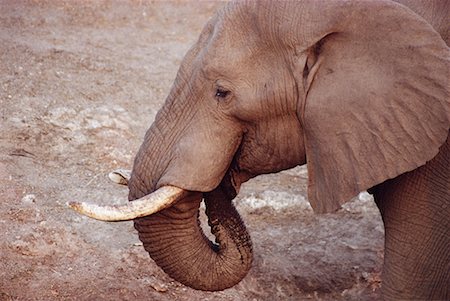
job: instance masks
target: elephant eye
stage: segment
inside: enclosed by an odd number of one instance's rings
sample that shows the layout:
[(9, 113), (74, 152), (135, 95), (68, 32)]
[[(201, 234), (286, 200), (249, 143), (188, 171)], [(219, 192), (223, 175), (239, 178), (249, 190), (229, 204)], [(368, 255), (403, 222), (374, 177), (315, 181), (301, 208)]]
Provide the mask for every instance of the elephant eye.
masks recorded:
[(228, 91), (222, 88), (218, 88), (217, 87), (215, 96), (216, 98), (220, 98), (222, 99), (227, 97), (230, 93), (230, 91)]

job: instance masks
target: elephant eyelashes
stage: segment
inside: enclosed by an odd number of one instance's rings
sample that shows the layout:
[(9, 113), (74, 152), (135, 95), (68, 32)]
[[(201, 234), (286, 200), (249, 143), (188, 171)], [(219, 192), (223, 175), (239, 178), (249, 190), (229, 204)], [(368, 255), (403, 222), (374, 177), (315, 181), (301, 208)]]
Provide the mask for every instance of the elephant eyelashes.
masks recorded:
[(230, 91), (225, 90), (221, 88), (217, 88), (216, 91), (215, 97), (219, 99), (225, 99), (230, 93)]

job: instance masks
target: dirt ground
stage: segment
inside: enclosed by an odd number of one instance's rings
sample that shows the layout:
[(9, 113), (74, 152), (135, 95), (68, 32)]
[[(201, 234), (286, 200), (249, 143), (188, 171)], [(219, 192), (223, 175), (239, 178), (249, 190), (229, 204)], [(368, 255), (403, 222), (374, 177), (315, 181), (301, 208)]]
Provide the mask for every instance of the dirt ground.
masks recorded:
[(194, 42), (206, 21), (222, 3), (217, 2), (71, 1), (32, 1), (0, 0), (0, 300), (378, 300), (383, 252), (383, 229), (379, 214), (369, 194), (362, 194), (335, 214), (315, 215), (306, 200), (306, 169), (298, 168), (273, 175), (261, 176), (245, 184), (235, 203), (247, 224), (253, 240), (255, 256), (253, 267), (246, 278), (234, 288), (214, 293), (195, 291), (172, 280), (159, 269), (143, 249), (131, 222), (105, 223), (82, 217), (69, 210), (65, 203), (71, 200), (87, 200), (99, 203), (120, 203), (126, 201), (127, 189), (110, 183), (107, 178), (108, 172), (119, 167), (129, 168), (145, 132), (168, 93), (183, 55)]

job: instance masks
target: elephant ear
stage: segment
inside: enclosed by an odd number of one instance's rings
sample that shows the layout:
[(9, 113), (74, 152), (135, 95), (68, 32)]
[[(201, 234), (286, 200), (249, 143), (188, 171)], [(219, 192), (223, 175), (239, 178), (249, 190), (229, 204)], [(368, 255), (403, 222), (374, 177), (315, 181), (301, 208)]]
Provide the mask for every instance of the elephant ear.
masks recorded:
[(317, 34), (307, 51), (308, 57), (303, 77), (306, 98), (300, 113), (304, 127), (309, 179), (308, 195), (313, 209), (320, 213), (336, 211), (344, 203), (361, 191), (423, 165), (435, 156), (448, 135), (450, 126), (449, 49), (437, 32), (420, 17), (402, 5), (382, 2), (356, 2), (345, 8), (348, 2), (326, 2), (329, 6), (316, 13), (318, 19), (329, 19), (321, 22), (326, 24)]

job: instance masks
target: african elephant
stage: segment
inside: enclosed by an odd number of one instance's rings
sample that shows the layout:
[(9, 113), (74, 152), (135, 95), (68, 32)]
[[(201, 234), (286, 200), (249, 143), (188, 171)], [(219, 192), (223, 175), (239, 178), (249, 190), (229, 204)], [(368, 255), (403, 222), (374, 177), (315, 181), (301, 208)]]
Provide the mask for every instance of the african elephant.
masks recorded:
[[(236, 284), (245, 276), (252, 263), (252, 244), (245, 226), (232, 202), (242, 183), (260, 174), (272, 173), (308, 163), (308, 199), (316, 213), (332, 212), (361, 191), (368, 189), (374, 196), (385, 225), (385, 253), (382, 289), (385, 299), (449, 299), (450, 277), (450, 169), (450, 72), (448, 37), (448, 2), (441, 1), (427, 7), (421, 2), (404, 1), (419, 14), (402, 5), (389, 1), (240, 1), (228, 4), (208, 22), (197, 41), (184, 58), (171, 91), (148, 131), (136, 157), (129, 183), (129, 203), (121, 207), (103, 207), (82, 203), (71, 203), (72, 207), (96, 218), (109, 220), (132, 219), (145, 248), (156, 263), (174, 279), (198, 290), (223, 290)], [(211, 229), (216, 238), (215, 243), (208, 241), (198, 225), (198, 209), (204, 199)]]

